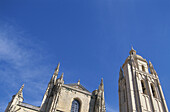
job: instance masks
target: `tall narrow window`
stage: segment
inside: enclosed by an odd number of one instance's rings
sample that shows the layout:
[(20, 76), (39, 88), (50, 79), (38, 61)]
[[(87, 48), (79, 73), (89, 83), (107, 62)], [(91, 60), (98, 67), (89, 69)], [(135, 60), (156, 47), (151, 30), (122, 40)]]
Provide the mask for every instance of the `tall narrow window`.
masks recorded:
[(145, 68), (142, 64), (142, 71), (146, 72), (145, 71)]
[(156, 98), (156, 93), (155, 88), (153, 84), (151, 84), (151, 88), (153, 96), (154, 97)]
[(125, 95), (125, 90), (123, 90), (124, 100), (125, 103), (126, 99), (126, 95), (125, 97), (126, 93)]
[(141, 82), (142, 87), (142, 91), (144, 94), (148, 94), (146, 93), (146, 89), (143, 79)]
[(78, 100), (73, 100), (71, 110), (71, 112), (79, 112), (80, 106), (80, 104)]

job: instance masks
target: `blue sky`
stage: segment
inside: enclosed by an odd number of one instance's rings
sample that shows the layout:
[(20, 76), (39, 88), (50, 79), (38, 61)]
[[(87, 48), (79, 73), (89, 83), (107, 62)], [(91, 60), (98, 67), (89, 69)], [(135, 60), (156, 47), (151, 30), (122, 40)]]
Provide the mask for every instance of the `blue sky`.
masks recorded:
[(105, 92), (105, 96), (107, 112), (118, 112), (119, 108), (118, 97), (118, 77), (120, 67), (128, 56), (132, 44), (139, 55), (143, 56), (148, 62), (150, 59), (159, 76), (166, 100), (169, 108), (170, 102), (170, 84), (168, 83), (170, 80), (169, 70), (170, 56), (170, 1), (166, 0), (94, 0), (23, 0), (18, 0), (14, 1), (6, 0), (1, 0), (0, 3), (0, 86), (0, 111), (4, 111), (8, 103), (12, 97), (19, 89), (23, 83), (25, 84), (24, 91), (24, 102), (39, 106), (48, 83), (59, 61), (61, 64), (59, 73), (64, 72), (64, 77), (65, 83), (75, 83), (80, 79), (82, 85), (86, 87), (91, 92), (98, 88), (101, 78), (104, 77)]

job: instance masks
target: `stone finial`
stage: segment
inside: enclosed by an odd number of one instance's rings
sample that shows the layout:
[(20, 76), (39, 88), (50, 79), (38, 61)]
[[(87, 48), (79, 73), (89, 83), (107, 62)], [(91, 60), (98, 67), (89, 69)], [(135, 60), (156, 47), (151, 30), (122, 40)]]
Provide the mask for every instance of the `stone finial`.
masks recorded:
[(151, 74), (157, 75), (157, 73), (154, 68), (150, 60), (149, 61), (149, 66)]
[(134, 50), (132, 44), (131, 46), (131, 50)]
[(77, 84), (80, 85), (80, 79), (79, 79)]
[(64, 83), (63, 77), (64, 73), (63, 72), (58, 80), (57, 78), (57, 83), (60, 84)]
[(60, 64), (60, 62), (59, 62), (55, 70), (54, 75), (58, 75)]
[(51, 79), (49, 83), (51, 83), (55, 84), (56, 83), (56, 79), (58, 75), (60, 63), (58, 63), (58, 64)]
[(99, 89), (103, 91), (104, 89), (103, 78), (101, 78), (101, 82), (99, 88)]
[(136, 60), (136, 52), (133, 48), (132, 46), (130, 53), (129, 51), (130, 57), (130, 63), (134, 68), (138, 68), (138, 64)]
[(151, 74), (155, 73), (154, 72), (153, 66), (150, 60), (149, 61), (149, 66)]
[(23, 84), (17, 94), (19, 96), (23, 97), (22, 90), (23, 92), (24, 85), (25, 84)]
[(136, 52), (133, 48), (133, 46), (132, 46), (130, 51), (129, 54), (131, 55), (136, 54)]
[(103, 78), (101, 78), (101, 85), (103, 85)]
[(60, 79), (64, 80), (63, 79), (63, 77), (64, 73), (62, 73)]
[(22, 92), (23, 88), (24, 88), (24, 84), (23, 84), (20, 89), (19, 91)]

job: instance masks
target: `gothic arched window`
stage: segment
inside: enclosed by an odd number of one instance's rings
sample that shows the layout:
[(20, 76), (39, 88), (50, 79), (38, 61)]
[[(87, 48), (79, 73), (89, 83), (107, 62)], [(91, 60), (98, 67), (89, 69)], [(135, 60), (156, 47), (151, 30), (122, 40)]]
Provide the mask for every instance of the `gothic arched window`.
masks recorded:
[(151, 84), (151, 88), (153, 96), (154, 97), (156, 98), (156, 93), (155, 88), (153, 84)]
[(71, 110), (71, 112), (79, 112), (80, 108), (80, 104), (78, 100), (73, 100)]
[(142, 90), (143, 93), (146, 94), (147, 94), (145, 84), (143, 80), (141, 80)]

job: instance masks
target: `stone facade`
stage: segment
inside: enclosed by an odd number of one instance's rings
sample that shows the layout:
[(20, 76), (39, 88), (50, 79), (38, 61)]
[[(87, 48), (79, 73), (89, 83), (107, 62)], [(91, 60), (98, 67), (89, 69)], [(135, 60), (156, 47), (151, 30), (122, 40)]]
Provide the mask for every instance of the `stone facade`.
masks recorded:
[[(59, 67), (60, 64), (59, 63), (49, 83), (43, 98), (42, 103), (40, 107), (38, 107), (25, 103), (23, 103), (23, 94), (22, 92), (24, 85), (23, 85), (16, 95), (14, 95), (11, 101), (8, 105), (5, 111), (6, 112), (106, 112), (105, 105), (104, 92), (104, 88), (103, 79), (102, 79), (98, 89), (94, 90), (92, 93), (90, 92), (80, 84), (80, 80), (79, 79), (78, 83), (68, 84), (64, 84), (63, 76), (63, 72), (60, 78), (56, 78), (58, 77)], [(73, 101), (77, 101), (79, 106), (73, 104)]]
[[(136, 54), (136, 51), (132, 48), (130, 52), (128, 53), (130, 54), (123, 65), (120, 69), (119, 76), (119, 106), (120, 112), (169, 112), (167, 106), (163, 93), (158, 76), (156, 72), (153, 67), (152, 63), (149, 60), (149, 66), (147, 62), (147, 61), (140, 56)], [(150, 74), (149, 72), (148, 68), (149, 70), (150, 68)], [(122, 69), (123, 67), (123, 71)]]

